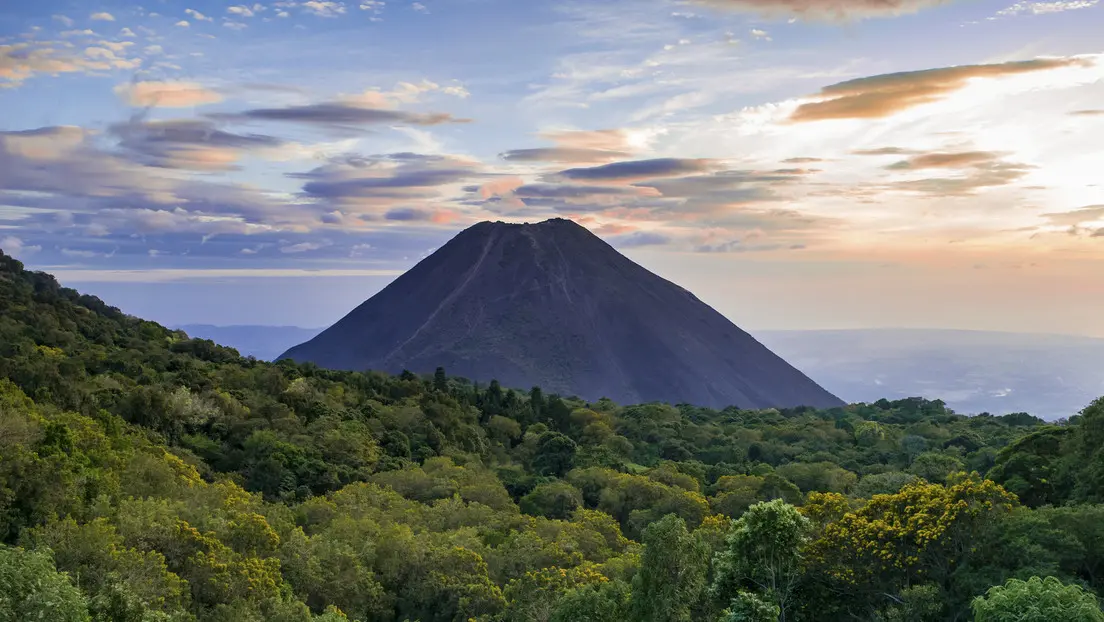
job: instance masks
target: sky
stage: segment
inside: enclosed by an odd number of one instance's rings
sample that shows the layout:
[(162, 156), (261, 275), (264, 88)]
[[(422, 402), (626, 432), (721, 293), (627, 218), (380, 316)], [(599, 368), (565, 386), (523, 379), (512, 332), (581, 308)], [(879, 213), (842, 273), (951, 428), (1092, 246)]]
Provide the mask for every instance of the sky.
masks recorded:
[(126, 2), (37, 0), (0, 6), (0, 250), (131, 313), (170, 325), (193, 323), (328, 326), (469, 225), (482, 221), (534, 222), (554, 217), (572, 218), (648, 269), (689, 289), (746, 330), (919, 327), (1104, 335), (1104, 5), (1096, 1), (912, 0), (436, 0), (282, 1), (243, 5), (212, 0)]

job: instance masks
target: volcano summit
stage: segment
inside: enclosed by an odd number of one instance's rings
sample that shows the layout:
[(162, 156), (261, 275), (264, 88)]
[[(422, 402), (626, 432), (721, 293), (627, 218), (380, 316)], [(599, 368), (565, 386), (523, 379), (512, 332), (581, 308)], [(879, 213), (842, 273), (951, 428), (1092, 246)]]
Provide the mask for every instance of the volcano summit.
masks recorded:
[(319, 335), (280, 356), (333, 369), (428, 373), (441, 365), (449, 373), (482, 382), (496, 379), (504, 386), (518, 388), (539, 386), (547, 393), (575, 395), (591, 401), (606, 397), (623, 404), (659, 401), (721, 408), (732, 405), (745, 408), (809, 406), (832, 407), (844, 404), (691, 293), (636, 264), (583, 227), (569, 220), (554, 219), (534, 224), (479, 223), (469, 227)]

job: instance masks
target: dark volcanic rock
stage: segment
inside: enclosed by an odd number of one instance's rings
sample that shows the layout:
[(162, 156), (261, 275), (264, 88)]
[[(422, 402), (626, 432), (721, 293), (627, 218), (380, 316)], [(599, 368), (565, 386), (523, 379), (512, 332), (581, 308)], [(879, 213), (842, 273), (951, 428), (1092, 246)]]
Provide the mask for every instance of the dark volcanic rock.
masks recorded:
[(578, 396), (591, 401), (604, 396), (623, 404), (660, 401), (722, 408), (733, 404), (743, 408), (843, 405), (839, 400), (686, 290), (637, 265), (583, 227), (567, 220), (556, 219), (534, 224), (480, 223), (468, 228), (325, 331), (279, 357), (336, 369), (429, 373), (441, 365), (451, 374), (483, 382), (496, 379), (504, 386), (524, 389), (535, 385), (547, 392)]

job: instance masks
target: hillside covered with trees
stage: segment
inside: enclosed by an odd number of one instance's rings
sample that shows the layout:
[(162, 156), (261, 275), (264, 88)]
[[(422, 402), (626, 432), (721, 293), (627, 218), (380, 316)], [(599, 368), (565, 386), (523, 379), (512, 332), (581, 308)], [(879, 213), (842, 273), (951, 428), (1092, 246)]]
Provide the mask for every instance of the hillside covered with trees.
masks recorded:
[[(1096, 596), (1104, 593), (1104, 400), (1097, 400), (1075, 418), (1050, 424), (1027, 414), (965, 417), (940, 402), (912, 399), (827, 409), (711, 410), (688, 405), (595, 403), (448, 376), (444, 369), (431, 377), (331, 371), (289, 361), (266, 363), (123, 313), (0, 254), (0, 621), (195, 622), (416, 622), (581, 622), (802, 621), (1104, 620)], [(1041, 617), (1023, 617), (1028, 602)]]

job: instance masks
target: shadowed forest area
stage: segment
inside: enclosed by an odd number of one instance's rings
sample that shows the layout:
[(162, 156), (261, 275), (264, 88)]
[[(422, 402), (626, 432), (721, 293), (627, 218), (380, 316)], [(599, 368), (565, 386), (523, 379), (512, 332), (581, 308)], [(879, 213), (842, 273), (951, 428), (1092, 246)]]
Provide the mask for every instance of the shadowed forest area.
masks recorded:
[[(1028, 414), (965, 417), (936, 400), (904, 399), (826, 409), (714, 410), (683, 404), (622, 405), (466, 381), (441, 370), (430, 376), (328, 371), (308, 364), (267, 363), (125, 314), (0, 254), (0, 620), (183, 622), (354, 620), (390, 622), (824, 620), (930, 621), (1036, 619), (1103, 620), (1096, 598), (1104, 584), (1104, 399), (1088, 404), (1079, 416), (1050, 424)], [(1025, 602), (1045, 604), (1041, 618), (1007, 617)]]

